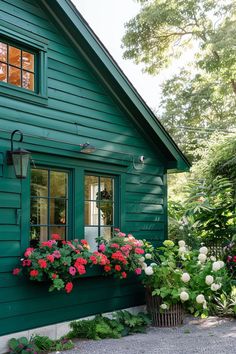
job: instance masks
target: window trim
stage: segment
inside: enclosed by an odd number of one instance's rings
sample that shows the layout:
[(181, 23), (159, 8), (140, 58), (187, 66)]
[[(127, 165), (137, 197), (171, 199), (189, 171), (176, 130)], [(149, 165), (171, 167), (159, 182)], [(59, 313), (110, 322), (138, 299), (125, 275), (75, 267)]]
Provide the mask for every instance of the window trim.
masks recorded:
[(37, 66), (35, 70), (35, 79), (37, 91), (31, 91), (24, 88), (15, 86), (8, 83), (2, 82), (0, 80), (0, 93), (5, 96), (12, 98), (13, 97), (23, 101), (27, 101), (32, 102), (39, 105), (43, 105), (47, 104), (48, 98), (47, 81), (47, 51), (48, 41), (41, 37), (31, 33), (17, 26), (7, 23), (6, 21), (0, 20), (0, 36), (4, 41), (13, 45), (19, 46), (23, 48), (27, 48), (31, 51), (35, 53), (36, 63), (37, 61)]

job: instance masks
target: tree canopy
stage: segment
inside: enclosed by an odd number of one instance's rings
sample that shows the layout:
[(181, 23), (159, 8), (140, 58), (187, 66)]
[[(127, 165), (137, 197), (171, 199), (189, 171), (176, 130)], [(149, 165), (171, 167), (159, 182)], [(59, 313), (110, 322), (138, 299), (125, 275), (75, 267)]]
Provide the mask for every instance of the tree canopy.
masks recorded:
[(173, 60), (181, 56), (190, 46), (197, 48), (194, 60), (191, 65), (178, 73), (163, 84), (163, 97), (157, 114), (165, 126), (183, 150), (192, 160), (194, 150), (200, 145), (202, 140), (208, 139), (215, 130), (225, 134), (236, 127), (236, 29), (236, 1), (230, 0), (135, 0), (141, 4), (140, 13), (126, 24), (126, 33), (123, 38), (124, 58), (133, 59), (136, 64), (142, 63), (145, 71), (151, 74), (156, 74), (173, 63)]

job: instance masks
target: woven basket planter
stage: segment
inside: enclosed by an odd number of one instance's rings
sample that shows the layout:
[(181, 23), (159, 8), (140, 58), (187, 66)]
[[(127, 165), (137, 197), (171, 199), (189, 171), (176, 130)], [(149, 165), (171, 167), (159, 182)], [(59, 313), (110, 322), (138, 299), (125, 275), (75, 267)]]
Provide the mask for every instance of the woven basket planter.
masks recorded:
[(152, 323), (153, 326), (158, 327), (172, 327), (180, 325), (183, 323), (184, 313), (183, 307), (181, 303), (174, 304), (170, 306), (171, 307), (167, 310), (162, 310), (160, 307), (161, 303), (162, 305), (162, 301), (161, 297), (157, 296), (152, 296), (151, 292), (152, 291), (148, 290), (146, 292), (146, 296), (147, 310), (151, 317)]

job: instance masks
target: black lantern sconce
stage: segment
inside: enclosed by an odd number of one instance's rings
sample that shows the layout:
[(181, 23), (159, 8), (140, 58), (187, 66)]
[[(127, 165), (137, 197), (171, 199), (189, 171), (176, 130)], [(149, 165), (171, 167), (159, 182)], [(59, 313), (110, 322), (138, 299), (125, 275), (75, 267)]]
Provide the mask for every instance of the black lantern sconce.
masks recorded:
[(19, 148), (15, 150), (13, 150), (13, 146), (14, 136), (16, 133), (20, 134), (20, 139), (16, 141), (21, 142), (23, 141), (23, 133), (19, 130), (14, 130), (11, 135), (11, 151), (7, 151), (7, 162), (8, 166), (13, 164), (15, 172), (16, 177), (20, 179), (25, 179), (27, 175), (29, 161), (30, 159), (30, 152), (26, 150)]

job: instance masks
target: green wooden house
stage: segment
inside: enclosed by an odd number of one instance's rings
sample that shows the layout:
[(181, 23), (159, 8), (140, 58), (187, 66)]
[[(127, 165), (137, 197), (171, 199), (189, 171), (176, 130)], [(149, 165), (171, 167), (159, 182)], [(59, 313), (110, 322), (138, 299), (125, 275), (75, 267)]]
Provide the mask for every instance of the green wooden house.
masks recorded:
[[(17, 264), (25, 249), (36, 242), (48, 239), (52, 233), (59, 233), (64, 239), (85, 238), (96, 249), (96, 237), (101, 235), (109, 239), (114, 227), (118, 227), (124, 232), (131, 232), (138, 238), (143, 238), (157, 243), (166, 239), (167, 227), (167, 190), (166, 175), (168, 169), (188, 170), (189, 163), (96, 36), (70, 0), (0, 0), (0, 336), (90, 315), (143, 304), (143, 290), (135, 280), (117, 281), (97, 275), (82, 278), (71, 295), (55, 292), (50, 294), (46, 287), (12, 276), (12, 270)], [(31, 162), (25, 179), (19, 178), (9, 159), (9, 152), (20, 148), (30, 152)], [(15, 130), (21, 130), (12, 135)]]

